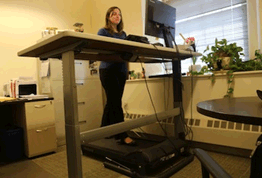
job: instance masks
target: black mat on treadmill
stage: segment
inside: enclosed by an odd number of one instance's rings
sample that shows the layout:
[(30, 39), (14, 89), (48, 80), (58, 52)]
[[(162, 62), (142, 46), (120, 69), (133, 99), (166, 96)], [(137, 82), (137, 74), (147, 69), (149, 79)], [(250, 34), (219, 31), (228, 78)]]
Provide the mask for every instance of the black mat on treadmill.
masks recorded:
[(132, 152), (138, 149), (148, 148), (149, 147), (153, 146), (157, 144), (157, 142), (151, 141), (147, 141), (139, 139), (135, 139), (135, 140), (137, 144), (136, 146), (130, 146), (123, 144), (118, 143), (118, 141), (113, 138), (111, 139), (103, 139), (92, 142), (86, 144), (82, 144), (82, 147), (92, 148), (101, 149), (106, 150), (104, 151), (116, 152), (119, 154), (126, 154), (130, 152)]
[[(177, 154), (175, 154), (179, 156), (168, 160), (163, 163), (154, 157), (161, 156), (163, 152), (167, 153), (170, 149), (169, 141), (166, 137), (148, 134), (142, 133), (137, 133), (129, 132), (128, 135), (137, 142), (137, 146), (130, 146), (123, 144), (118, 143), (114, 138), (110, 139), (103, 139), (92, 142), (86, 143), (82, 142), (81, 147), (84, 155), (103, 161), (105, 167), (126, 175), (130, 177), (137, 177), (137, 175), (144, 178), (148, 177), (152, 177), (167, 178), (169, 177), (192, 161), (194, 156), (190, 154), (184, 156)], [(131, 171), (127, 170), (118, 165), (120, 164), (124, 165), (133, 170)], [(181, 143), (177, 140), (173, 138), (170, 139), (177, 143)], [(162, 147), (168, 145), (166, 150)], [(138, 165), (142, 164), (142, 167), (139, 167)]]

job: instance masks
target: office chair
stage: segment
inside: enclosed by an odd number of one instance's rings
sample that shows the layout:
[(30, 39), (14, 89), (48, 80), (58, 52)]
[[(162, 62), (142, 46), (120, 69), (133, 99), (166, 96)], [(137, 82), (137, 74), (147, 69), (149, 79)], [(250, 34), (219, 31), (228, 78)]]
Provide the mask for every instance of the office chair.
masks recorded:
[(198, 159), (201, 163), (202, 173), (202, 178), (209, 178), (210, 173), (214, 178), (232, 178), (217, 162), (203, 150), (199, 148), (196, 148), (192, 150), (194, 154)]

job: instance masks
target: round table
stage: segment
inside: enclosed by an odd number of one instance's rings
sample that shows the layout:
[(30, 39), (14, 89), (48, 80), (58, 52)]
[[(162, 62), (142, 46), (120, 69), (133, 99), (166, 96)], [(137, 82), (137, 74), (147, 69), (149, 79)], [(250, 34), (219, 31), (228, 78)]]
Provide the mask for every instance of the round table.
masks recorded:
[(197, 105), (197, 111), (203, 115), (219, 119), (224, 120), (241, 123), (256, 125), (262, 125), (262, 100), (257, 97), (240, 97), (236, 98), (228, 98), (216, 99), (199, 102)]

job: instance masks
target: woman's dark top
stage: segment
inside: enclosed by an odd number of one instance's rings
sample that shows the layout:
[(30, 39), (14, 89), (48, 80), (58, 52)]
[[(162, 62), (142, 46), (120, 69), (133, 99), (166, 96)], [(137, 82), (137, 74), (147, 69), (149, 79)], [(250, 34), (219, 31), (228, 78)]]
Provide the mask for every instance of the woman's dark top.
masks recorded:
[[(127, 63), (125, 62), (115, 62), (101, 61), (101, 63), (99, 69), (107, 69), (114, 68), (114, 70), (118, 70), (122, 72), (127, 73)], [(125, 39), (126, 37), (126, 33), (124, 31), (120, 34), (116, 33), (112, 34), (106, 29), (105, 28), (101, 28), (98, 32), (97, 34), (101, 36), (111, 37), (114, 38), (121, 39)]]

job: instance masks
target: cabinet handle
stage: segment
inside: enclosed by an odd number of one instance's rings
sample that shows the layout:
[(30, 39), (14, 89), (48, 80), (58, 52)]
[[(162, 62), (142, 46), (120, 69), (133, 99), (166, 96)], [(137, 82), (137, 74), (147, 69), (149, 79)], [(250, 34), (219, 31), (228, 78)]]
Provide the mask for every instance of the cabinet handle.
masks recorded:
[(37, 133), (44, 132), (42, 131), (47, 131), (49, 129), (46, 128), (41, 130), (36, 130)]
[(34, 105), (35, 108), (42, 108), (46, 106), (47, 105)]
[(76, 83), (76, 85), (84, 85), (84, 83)]
[(83, 104), (84, 106), (85, 102), (78, 102), (78, 105)]

